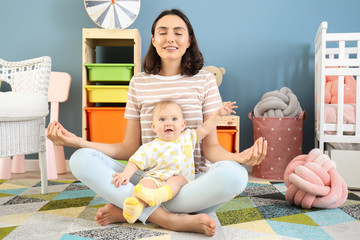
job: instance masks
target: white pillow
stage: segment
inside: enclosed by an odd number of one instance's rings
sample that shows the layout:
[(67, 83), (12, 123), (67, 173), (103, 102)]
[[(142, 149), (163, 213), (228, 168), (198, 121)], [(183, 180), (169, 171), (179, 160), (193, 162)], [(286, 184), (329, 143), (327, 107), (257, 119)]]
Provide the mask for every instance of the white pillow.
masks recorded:
[(43, 94), (24, 92), (0, 92), (0, 121), (13, 121), (30, 120), (42, 117), (47, 116), (49, 112), (48, 107), (48, 101), (47, 96), (41, 95)]

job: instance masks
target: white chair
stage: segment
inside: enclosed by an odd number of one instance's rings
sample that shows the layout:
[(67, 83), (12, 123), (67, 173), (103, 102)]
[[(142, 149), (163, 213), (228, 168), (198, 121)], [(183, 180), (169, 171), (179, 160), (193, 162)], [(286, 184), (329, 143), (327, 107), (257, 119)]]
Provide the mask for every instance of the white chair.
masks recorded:
[(45, 119), (49, 112), (48, 107), (48, 87), (50, 78), (51, 66), (51, 58), (46, 56), (18, 62), (10, 62), (0, 59), (0, 81), (4, 81), (10, 84), (11, 88), (11, 92), (0, 92), (0, 179), (9, 179), (11, 176), (10, 156), (27, 154), (38, 153), (41, 176), (41, 191), (43, 194), (47, 193), (47, 171), (46, 162), (45, 125)]

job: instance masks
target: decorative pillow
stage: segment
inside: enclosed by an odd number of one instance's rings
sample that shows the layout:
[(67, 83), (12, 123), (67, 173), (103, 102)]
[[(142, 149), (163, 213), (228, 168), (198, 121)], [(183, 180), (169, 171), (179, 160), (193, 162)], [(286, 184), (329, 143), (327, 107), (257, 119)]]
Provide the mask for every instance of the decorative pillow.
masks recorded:
[(343, 204), (346, 200), (348, 195), (348, 192), (346, 184), (336, 169), (335, 162), (331, 160), (327, 155), (322, 153), (320, 150), (315, 148), (306, 155), (299, 155), (290, 162), (285, 171), (284, 176), (284, 180), (287, 187), (286, 195), (286, 199), (289, 203), (294, 204), (303, 208), (308, 209), (312, 207), (323, 208), (336, 208)]
[(34, 119), (48, 115), (49, 112), (48, 107), (48, 101), (47, 96), (40, 94), (36, 93), (22, 92), (0, 92), (0, 121), (14, 121), (29, 120)]

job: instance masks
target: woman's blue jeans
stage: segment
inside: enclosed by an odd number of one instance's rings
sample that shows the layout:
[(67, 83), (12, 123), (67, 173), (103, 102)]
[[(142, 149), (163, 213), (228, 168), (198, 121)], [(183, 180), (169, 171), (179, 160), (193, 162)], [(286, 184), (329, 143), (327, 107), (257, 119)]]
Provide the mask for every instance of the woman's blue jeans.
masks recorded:
[[(214, 211), (221, 205), (243, 192), (248, 182), (248, 174), (246, 169), (240, 164), (234, 161), (219, 161), (212, 166), (207, 173), (197, 174), (195, 180), (185, 185), (174, 198), (160, 205), (168, 211), (176, 213), (187, 213), (198, 212), (209, 213)], [(139, 170), (133, 176), (128, 184), (117, 187), (111, 183), (113, 178), (113, 173), (124, 171), (125, 165), (115, 160), (96, 150), (87, 148), (83, 148), (76, 151), (70, 158), (70, 167), (74, 176), (106, 200), (122, 209), (125, 198), (130, 197), (133, 191), (134, 186), (138, 183), (143, 172)], [(139, 219), (145, 224), (147, 219), (159, 206), (153, 207), (145, 207)]]

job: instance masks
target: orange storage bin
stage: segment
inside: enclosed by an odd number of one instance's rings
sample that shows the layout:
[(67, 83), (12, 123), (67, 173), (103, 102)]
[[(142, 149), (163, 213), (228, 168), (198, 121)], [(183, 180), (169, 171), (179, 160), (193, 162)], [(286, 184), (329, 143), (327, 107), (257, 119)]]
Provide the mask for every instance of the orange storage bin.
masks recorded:
[(236, 129), (219, 129), (218, 127), (217, 132), (218, 140), (221, 146), (230, 152), (235, 152), (235, 138), (237, 131)]
[(115, 143), (122, 142), (124, 138), (127, 121), (124, 117), (125, 111), (125, 107), (85, 107), (86, 112), (88, 121), (88, 129), (90, 141), (106, 143)]

